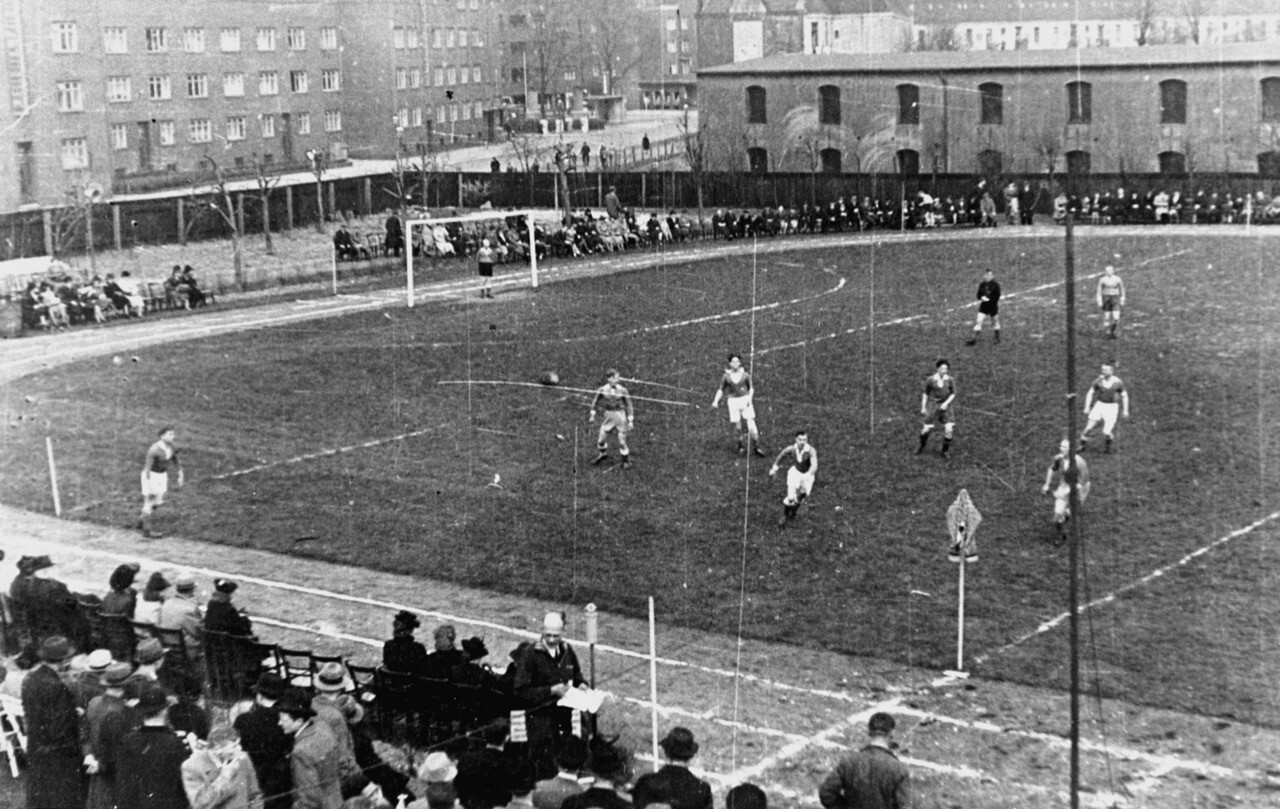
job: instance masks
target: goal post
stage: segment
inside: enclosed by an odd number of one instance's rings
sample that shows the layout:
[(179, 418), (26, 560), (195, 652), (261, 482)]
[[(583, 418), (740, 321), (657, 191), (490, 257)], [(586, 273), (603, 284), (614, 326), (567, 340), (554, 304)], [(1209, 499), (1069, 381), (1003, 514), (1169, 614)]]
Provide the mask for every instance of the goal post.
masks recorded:
[(405, 247), (407, 276), (407, 305), (410, 309), (414, 306), (415, 286), (415, 258), (413, 249), (415, 228), (423, 228), (422, 239), (424, 244), (429, 245), (434, 243), (431, 231), (435, 226), (451, 223), (476, 223), (521, 218), (525, 219), (528, 235), (528, 246), (530, 261), (531, 287), (538, 288), (538, 263), (535, 232), (535, 217), (545, 213), (529, 209), (510, 211), (488, 210), (464, 215), (410, 219), (406, 222), (407, 236), (407, 243)]

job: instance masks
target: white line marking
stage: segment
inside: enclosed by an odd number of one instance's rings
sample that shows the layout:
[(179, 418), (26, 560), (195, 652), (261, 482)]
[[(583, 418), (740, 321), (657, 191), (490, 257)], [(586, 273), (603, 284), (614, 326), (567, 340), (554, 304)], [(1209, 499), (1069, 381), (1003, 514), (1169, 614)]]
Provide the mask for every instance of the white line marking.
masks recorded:
[[(439, 380), (436, 385), (457, 385), (514, 386), (542, 388), (554, 391), (567, 391), (594, 394), (596, 389), (577, 388), (559, 385), (501, 380)], [(640, 396), (631, 394), (631, 399), (682, 406), (690, 406), (690, 403)]]
[(207, 479), (216, 480), (225, 480), (285, 465), (295, 464), (310, 460), (314, 460), (332, 456), (341, 453), (346, 453), (365, 448), (369, 448), (410, 439), (449, 426), (451, 422), (446, 423), (382, 439), (376, 439), (362, 443), (333, 449), (320, 450), (280, 461), (270, 462), (239, 470), (212, 476)]
[(760, 776), (768, 769), (812, 746), (826, 744), (832, 737), (845, 733), (850, 727), (866, 722), (874, 713), (891, 710), (900, 704), (900, 697), (876, 704), (855, 713), (811, 736), (798, 738), (784, 746), (775, 753), (762, 759), (754, 764), (734, 770), (728, 777), (735, 783), (741, 783)]
[[(1184, 556), (1176, 561), (1157, 569), (1138, 579), (1130, 582), (1106, 595), (1078, 607), (1077, 613), (1082, 614), (1091, 609), (1115, 601), (1117, 597), (1149, 583), (1171, 571), (1188, 563), (1221, 545), (1248, 534), (1261, 527), (1280, 518), (1280, 511), (1276, 511), (1244, 527), (1231, 532)], [(1005, 652), (1056, 628), (1070, 618), (1070, 612), (1065, 612), (1041, 624), (1037, 628), (994, 650), (976, 657), (971, 661), (975, 665), (980, 665), (994, 656)]]

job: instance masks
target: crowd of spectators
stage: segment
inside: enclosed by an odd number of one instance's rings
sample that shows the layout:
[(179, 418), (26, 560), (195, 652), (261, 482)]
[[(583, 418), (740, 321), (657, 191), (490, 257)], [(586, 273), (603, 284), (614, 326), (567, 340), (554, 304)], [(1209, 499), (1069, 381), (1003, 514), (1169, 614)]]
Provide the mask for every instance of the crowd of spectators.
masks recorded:
[[(712, 788), (688, 769), (699, 748), (691, 731), (676, 726), (662, 739), (663, 767), (641, 776), (631, 751), (558, 702), (568, 690), (584, 684), (577, 656), (563, 637), (564, 615), (547, 613), (538, 640), (518, 643), (501, 673), (484, 663), (489, 651), (479, 636), (459, 641), (451, 624), (435, 627), (431, 652), (414, 638), (421, 619), (406, 610), (395, 615), (379, 669), (401, 676), (479, 686), (504, 696), (503, 710), (442, 738), (394, 740), (414, 747), (410, 756), (383, 758), (392, 748), (375, 744), (385, 726), (372, 720), (386, 694), (359, 689), (347, 661), (329, 658), (304, 673), (258, 663), (249, 693), (224, 699), (214, 695), (202, 650), (215, 632), (256, 639), (252, 619), (234, 603), (237, 582), (215, 578), (207, 601), (198, 597), (198, 581), (188, 573), (144, 572), (138, 564), (120, 564), (110, 575), (106, 594), (74, 593), (51, 574), (57, 567), (48, 556), (22, 557), (6, 603), (5, 641), (23, 649), (0, 670), (0, 697), (22, 705), (19, 713), (0, 699), (0, 723), (25, 723), (27, 806), (31, 809), (363, 809), (404, 806), (419, 809), (679, 807), (712, 809)], [(728, 809), (764, 809), (767, 800), (761, 788), (743, 783), (727, 793)], [(101, 622), (85, 615), (127, 618), (132, 642), (122, 645), (100, 634)]]
[(144, 283), (124, 270), (118, 277), (113, 274), (85, 276), (77, 279), (67, 265), (57, 262), (43, 276), (30, 278), (21, 294), (22, 320), (25, 329), (64, 330), (76, 325), (104, 323), (115, 318), (142, 317), (149, 312), (162, 308), (188, 309), (206, 305), (212, 301), (212, 295), (201, 289), (192, 266), (174, 265), (170, 276), (161, 284)]

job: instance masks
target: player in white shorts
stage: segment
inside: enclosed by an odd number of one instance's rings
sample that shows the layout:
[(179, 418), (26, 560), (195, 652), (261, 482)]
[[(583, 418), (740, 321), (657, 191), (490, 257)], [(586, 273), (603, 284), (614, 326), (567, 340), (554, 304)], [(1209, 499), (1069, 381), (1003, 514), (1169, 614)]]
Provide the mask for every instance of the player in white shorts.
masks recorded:
[(153, 531), (151, 527), (151, 516), (155, 508), (163, 504), (168, 488), (168, 470), (171, 465), (177, 470), (177, 484), (180, 488), (184, 482), (184, 476), (174, 444), (175, 432), (172, 427), (166, 426), (159, 431), (159, 439), (148, 448), (141, 476), (141, 487), (143, 498), (141, 517), (138, 526), (145, 538), (159, 538), (163, 535)]
[(768, 473), (770, 477), (775, 476), (782, 462), (789, 457), (792, 463), (787, 473), (787, 492), (783, 500), (784, 512), (778, 523), (780, 527), (795, 517), (801, 502), (808, 497), (812, 490), (816, 478), (817, 462), (816, 449), (808, 443), (806, 430), (799, 430), (795, 435), (795, 443), (783, 449), (776, 458)]
[(596, 390), (590, 409), (589, 421), (594, 423), (598, 409), (604, 411), (597, 439), (597, 456), (592, 463), (598, 465), (608, 458), (606, 439), (610, 432), (616, 433), (623, 468), (629, 467), (629, 448), (627, 442), (627, 434), (634, 426), (634, 412), (631, 398), (626, 388), (620, 384), (620, 373), (614, 369), (608, 369), (606, 383)]
[[(726, 399), (729, 419), (738, 435), (738, 444), (739, 454), (746, 454), (748, 442), (755, 455), (765, 458), (765, 453), (759, 448), (759, 434), (755, 419), (755, 413), (753, 405), (753, 389), (750, 374), (742, 366), (741, 355), (731, 353), (728, 364), (711, 405), (713, 409), (718, 408), (722, 398)], [(742, 434), (741, 427), (745, 422), (746, 434)]]
[[(1067, 467), (1070, 450), (1070, 441), (1064, 438), (1060, 444), (1060, 450), (1047, 470), (1042, 492), (1046, 494), (1052, 492), (1054, 499), (1053, 521), (1058, 533), (1059, 541), (1066, 538), (1066, 523), (1070, 516), (1070, 495), (1071, 487), (1067, 472)], [(1088, 467), (1083, 458), (1076, 455), (1074, 461), (1077, 478), (1077, 491), (1079, 503), (1083, 504), (1089, 493), (1090, 487)]]
[(1113, 442), (1115, 425), (1119, 416), (1129, 418), (1129, 400), (1127, 391), (1121, 379), (1114, 375), (1114, 367), (1110, 364), (1102, 364), (1101, 375), (1094, 381), (1087, 394), (1084, 409), (1087, 419), (1087, 423), (1080, 437), (1078, 451), (1083, 451), (1087, 444), (1087, 435), (1100, 424), (1105, 440), (1105, 452), (1111, 452)]

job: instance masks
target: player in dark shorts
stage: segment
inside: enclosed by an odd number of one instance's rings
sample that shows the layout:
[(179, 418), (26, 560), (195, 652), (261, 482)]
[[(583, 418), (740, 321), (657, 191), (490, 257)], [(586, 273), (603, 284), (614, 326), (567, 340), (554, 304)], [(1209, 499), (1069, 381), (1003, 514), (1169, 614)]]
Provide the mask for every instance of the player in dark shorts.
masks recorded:
[(928, 377), (925, 383), (921, 400), (921, 415), (925, 417), (916, 454), (924, 453), (930, 435), (936, 424), (943, 425), (944, 437), (941, 452), (942, 457), (947, 457), (953, 436), (954, 423), (951, 414), (950, 407), (954, 400), (956, 393), (954, 381), (949, 375), (949, 362), (945, 359), (939, 359), (935, 364), (935, 373)]
[(975, 345), (981, 332), (984, 320), (989, 318), (993, 324), (994, 342), (999, 343), (1001, 339), (1001, 327), (998, 315), (1001, 292), (1000, 284), (994, 280), (994, 272), (987, 269), (977, 289), (978, 312), (972, 335), (965, 343), (970, 346)]

